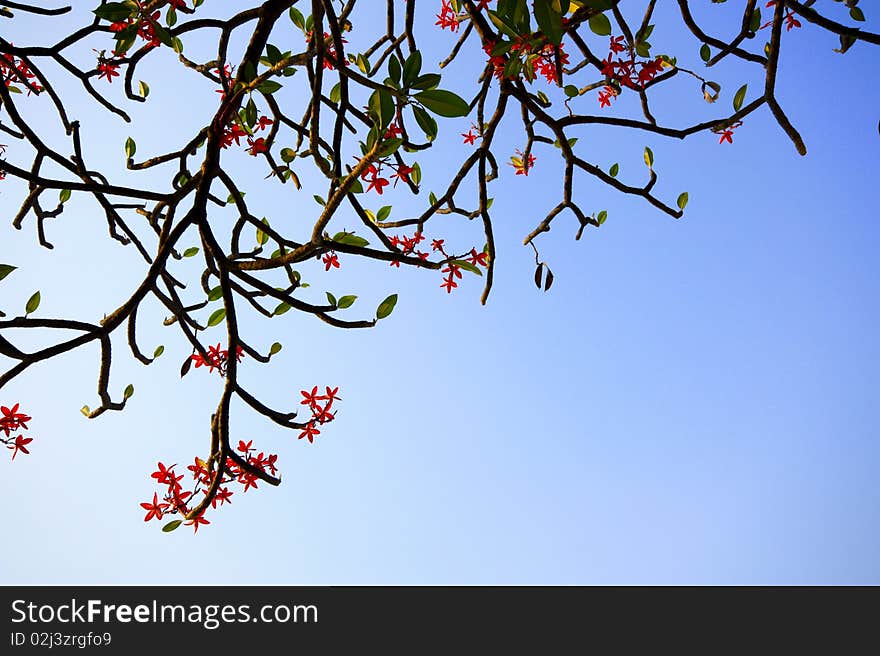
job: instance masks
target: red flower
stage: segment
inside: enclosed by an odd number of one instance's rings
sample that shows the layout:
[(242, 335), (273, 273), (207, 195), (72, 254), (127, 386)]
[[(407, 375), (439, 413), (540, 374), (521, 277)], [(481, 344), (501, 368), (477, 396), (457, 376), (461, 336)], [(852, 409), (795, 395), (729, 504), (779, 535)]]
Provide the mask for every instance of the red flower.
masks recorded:
[(154, 518), (161, 519), (168, 507), (168, 503), (162, 503), (158, 502), (157, 493), (154, 493), (154, 497), (152, 503), (149, 502), (141, 503), (141, 507), (148, 511), (145, 517), (144, 522), (149, 521)]
[[(402, 164), (397, 168), (396, 172), (390, 176), (395, 179), (394, 183), (395, 188), (398, 180), (405, 182), (409, 182), (409, 174), (413, 172), (415, 168)], [(381, 190), (377, 189), (377, 190), (381, 195)]]
[(366, 191), (370, 191), (371, 189), (375, 189), (379, 195), (383, 195), (383, 188), (389, 184), (389, 180), (385, 178), (378, 177), (378, 175), (375, 175), (370, 182), (366, 190)]
[(474, 134), (472, 130), (469, 130), (468, 133), (461, 133), (461, 136), (465, 138), (463, 143), (470, 145), (475, 145), (475, 142), (479, 135)]
[(304, 390), (300, 391), (304, 398), (301, 402), (302, 405), (307, 405), (312, 406), (317, 405), (318, 400), (323, 400), (324, 397), (317, 395), (318, 387), (314, 386), (310, 393)]
[(15, 437), (15, 441), (13, 445), (7, 445), (7, 448), (13, 449), (12, 460), (13, 460), (19, 451), (29, 455), (29, 451), (26, 447), (26, 445), (33, 441), (33, 438), (26, 438), (20, 435)]
[(108, 81), (112, 83), (112, 78), (120, 75), (116, 70), (118, 68), (119, 64), (111, 62), (99, 62), (97, 68), (101, 72), (98, 77), (100, 78), (105, 77)]
[(488, 253), (484, 251), (477, 253), (475, 249), (471, 249), (470, 256), (466, 259), (471, 263), (477, 265), (484, 266), (484, 267), (488, 266)]
[(306, 437), (310, 443), (313, 443), (313, 439), (316, 435), (320, 434), (320, 430), (316, 427), (314, 421), (310, 421), (305, 427), (298, 437), (298, 439), (303, 439), (301, 438)]
[(31, 417), (18, 411), (20, 403), (16, 403), (11, 409), (4, 406), (0, 407), (0, 413), (2, 413), (2, 417), (0, 417), (0, 430), (3, 430), (7, 438), (10, 433), (21, 428), (28, 428), (26, 423), (32, 419)]
[(210, 524), (210, 521), (206, 520), (202, 514), (201, 514), (188, 521), (184, 524), (188, 526), (192, 525), (194, 528), (194, 533), (197, 533), (199, 525), (204, 524)]
[(249, 137), (248, 137), (247, 141), (250, 146), (247, 150), (248, 153), (253, 156), (257, 156), (258, 154), (267, 152), (268, 148), (263, 137), (258, 138), (255, 140)]
[(216, 504), (219, 502), (221, 506), (226, 503), (231, 503), (231, 497), (233, 493), (226, 487), (221, 487), (223, 488), (219, 488), (212, 500), (212, 508), (216, 508)]
[(448, 277), (443, 279), (443, 283), (441, 284), (441, 288), (447, 288), (447, 293), (451, 293), (452, 289), (458, 287), (457, 283), (453, 280), (452, 273)]
[(332, 267), (339, 268), (340, 266), (337, 254), (333, 253), (328, 253), (323, 256), (322, 261), (325, 265), (325, 271), (329, 271)]
[(261, 130), (266, 128), (274, 123), (273, 120), (265, 116), (260, 116), (257, 120), (257, 125), (256, 129)]

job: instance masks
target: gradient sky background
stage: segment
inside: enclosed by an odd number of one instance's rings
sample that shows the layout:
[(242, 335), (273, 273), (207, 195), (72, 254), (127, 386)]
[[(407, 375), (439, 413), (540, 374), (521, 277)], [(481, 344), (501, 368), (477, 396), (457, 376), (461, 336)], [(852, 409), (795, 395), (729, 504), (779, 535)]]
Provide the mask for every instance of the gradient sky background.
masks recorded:
[[(612, 129), (585, 129), (576, 148), (604, 167), (620, 161), (622, 179), (639, 184), (647, 178), (641, 151), (648, 144), (655, 154), (659, 194), (671, 202), (685, 189), (691, 196), (685, 217), (676, 222), (643, 203), (581, 178), (576, 191), (588, 210), (608, 209), (608, 221), (575, 243), (575, 219), (562, 215), (537, 244), (557, 279), (549, 294), (535, 290), (533, 253), (521, 241), (559, 197), (560, 168), (551, 147), (536, 147), (537, 167), (526, 180), (507, 166), (492, 191), (499, 252), (494, 292), (487, 307), (479, 306), (480, 281), (472, 276), (449, 297), (439, 286), (439, 275), (343, 259), (340, 271), (302, 267), (315, 292), (355, 293), (365, 316), (391, 291), (401, 294), (396, 312), (372, 331), (338, 331), (304, 315), (245, 322), (249, 342), (264, 349), (276, 339), (286, 347), (270, 366), (244, 361), (243, 380), (278, 406), (298, 405), (301, 388), (328, 384), (342, 388), (338, 417), (312, 445), (237, 407), (232, 432), (279, 456), (283, 486), (239, 494), (194, 537), (187, 527), (169, 535), (143, 520), (138, 503), (152, 497), (155, 462), (187, 464), (208, 448), (208, 422), (221, 382), (197, 369), (180, 381), (177, 370), (189, 350), (153, 303), (141, 314), (140, 331), (144, 351), (164, 343), (167, 353), (148, 369), (130, 360), (118, 339), (111, 390), (133, 382), (137, 391), (126, 411), (88, 422), (78, 408), (96, 404), (97, 349), (91, 347), (33, 368), (1, 391), (5, 406), (19, 401), (31, 415), (32, 454), (0, 465), (5, 556), (0, 563), (0, 583), (529, 584), (880, 583), (880, 505), (877, 418), (880, 229), (876, 222), (878, 140), (876, 73), (880, 50), (858, 43), (845, 57), (832, 52), (837, 38), (807, 24), (784, 37), (778, 89), (783, 105), (805, 138), (810, 154), (801, 159), (765, 109), (750, 116), (730, 146), (705, 133), (682, 142)], [(134, 252), (108, 241), (103, 217), (88, 200), (76, 197), (47, 230), (55, 251), (37, 248), (32, 217), (21, 232), (3, 228), (0, 261), (22, 267), (0, 284), (1, 308), (14, 316), (36, 288), (43, 293), (39, 314), (96, 320), (123, 301), (144, 272)], [(131, 108), (135, 128), (94, 107), (70, 84), (72, 115), (82, 120), (89, 164), (112, 171), (118, 181), (162, 189), (167, 171), (126, 178), (121, 144), (129, 133), (138, 139), (139, 157), (175, 147), (207, 121), (218, 101), (210, 84), (161, 53), (137, 75), (153, 87), (149, 103)], [(261, 182), (266, 166), (240, 153), (227, 153), (256, 209), (284, 229), (307, 226), (317, 208), (310, 194)], [(759, 89), (760, 71), (733, 66), (713, 74), (725, 87), (717, 106), (707, 105), (684, 75), (657, 98), (658, 119), (677, 126), (729, 113), (733, 91), (744, 81)], [(441, 121), (441, 142), (434, 158), (422, 158), (426, 190), (441, 188), (451, 160), (469, 152), (458, 137), (469, 121)], [(682, 39), (669, 3), (659, 3), (653, 50), (677, 55), (680, 65), (700, 69), (697, 42)], [(4, 37), (20, 45), (48, 41), (73, 23), (16, 18), (3, 24)], [(717, 35), (731, 32), (743, 1), (694, 10)], [(45, 98), (30, 99), (33, 125), (68, 152)], [(438, 233), (464, 248), (484, 243), (478, 225), (452, 220)], [(455, 38), (425, 28), (426, 70)], [(466, 71), (483, 60), (472, 55), (444, 76), (444, 87), (465, 90)], [(11, 221), (22, 187), (8, 178), (0, 192), (3, 215)], [(524, 143), (516, 115), (505, 123), (509, 153)], [(423, 205), (398, 194), (393, 216), (405, 216)], [(277, 45), (298, 48), (303, 40), (286, 26)], [(418, 21), (433, 23), (434, 3), (422, 2)], [(843, 21), (843, 6), (825, 1), (818, 5)], [(198, 275), (197, 260), (177, 265), (181, 275)], [(15, 334), (22, 348), (51, 340)], [(599, 108), (592, 94), (577, 101), (590, 113)], [(352, 48), (371, 32), (356, 22)], [(94, 67), (94, 54), (82, 48), (76, 61)], [(26, 151), (10, 143), (9, 159), (22, 162)], [(76, 3), (79, 25), (93, 3)], [(196, 57), (201, 44), (191, 39), (186, 53)], [(631, 110), (624, 96), (611, 111)]]

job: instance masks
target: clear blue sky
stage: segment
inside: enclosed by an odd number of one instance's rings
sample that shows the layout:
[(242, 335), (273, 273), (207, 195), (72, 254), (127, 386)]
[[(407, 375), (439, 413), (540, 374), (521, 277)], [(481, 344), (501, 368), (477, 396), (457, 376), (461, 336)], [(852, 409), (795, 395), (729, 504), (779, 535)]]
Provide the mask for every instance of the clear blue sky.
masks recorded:
[[(562, 216), (538, 243), (557, 280), (547, 295), (533, 287), (533, 253), (521, 240), (559, 198), (560, 168), (551, 147), (536, 148), (537, 166), (527, 180), (506, 167), (492, 191), (499, 248), (495, 289), (487, 307), (479, 306), (480, 281), (473, 277), (449, 297), (439, 286), (439, 276), (342, 258), (340, 271), (303, 267), (316, 292), (357, 293), (365, 316), (391, 291), (401, 294), (396, 312), (372, 331), (337, 331), (305, 315), (245, 321), (247, 339), (264, 348), (277, 339), (286, 348), (268, 367), (245, 361), (243, 380), (276, 404), (297, 405), (302, 387), (339, 384), (343, 399), (337, 419), (310, 445), (237, 406), (232, 433), (278, 454), (284, 485), (238, 495), (194, 537), (186, 527), (168, 536), (144, 521), (138, 503), (152, 497), (151, 473), (159, 460), (184, 466), (207, 451), (209, 419), (221, 382), (197, 369), (180, 381), (177, 369), (189, 350), (154, 304), (142, 311), (141, 340), (147, 350), (164, 343), (167, 353), (149, 369), (130, 361), (118, 339), (112, 389), (118, 394), (130, 381), (138, 390), (126, 411), (88, 422), (78, 408), (95, 402), (97, 351), (94, 347), (36, 367), (1, 391), (4, 406), (19, 401), (32, 416), (32, 455), (0, 464), (6, 556), (0, 564), (1, 583), (483, 583), (880, 583), (880, 506), (877, 414), (880, 229), (875, 219), (878, 155), (876, 71), (880, 50), (857, 44), (845, 57), (832, 52), (836, 38), (809, 25), (785, 35), (778, 95), (807, 142), (808, 157), (800, 158), (764, 108), (748, 118), (730, 146), (705, 133), (683, 142), (604, 128), (575, 133), (584, 156), (606, 167), (618, 160), (624, 180), (643, 182), (642, 148), (652, 146), (660, 179), (657, 192), (671, 201), (687, 189), (691, 204), (679, 222), (583, 178), (576, 191), (588, 209), (608, 209), (608, 222), (574, 242), (574, 219)], [(22, 267), (0, 285), (0, 306), (13, 316), (36, 288), (42, 291), (41, 315), (96, 320), (122, 302), (144, 271), (134, 252), (108, 242), (102, 215), (88, 200), (76, 198), (47, 231), (55, 251), (36, 248), (32, 218), (21, 232), (4, 227), (0, 260)], [(73, 114), (83, 122), (91, 167), (105, 166), (124, 183), (122, 142), (133, 133), (144, 156), (178, 144), (214, 112), (213, 88), (163, 54), (139, 74), (153, 89), (148, 105), (133, 107), (134, 128), (93, 107), (71, 86)], [(256, 208), (281, 229), (306, 228), (317, 210), (310, 194), (264, 184), (265, 167), (243, 154), (227, 155)], [(657, 101), (658, 118), (674, 125), (721, 116), (741, 82), (759, 89), (759, 74), (732, 66), (717, 75), (725, 90), (716, 108), (701, 101), (698, 88), (681, 80)], [(469, 152), (455, 135), (468, 129), (464, 119), (441, 122), (441, 138), (451, 137), (434, 158), (422, 158), (426, 189), (440, 189), (451, 159)], [(685, 42), (659, 13), (654, 49), (678, 55), (680, 64), (699, 69), (698, 44)], [(445, 236), (462, 246), (483, 244), (478, 225), (452, 221), (428, 236)], [(40, 42), (36, 22), (4, 22), (5, 38), (21, 45)], [(35, 124), (61, 146), (64, 138), (38, 98), (31, 105)], [(22, 187), (7, 179), (0, 195), (7, 223), (17, 206)], [(731, 20), (742, 2), (702, 10), (708, 26)], [(448, 32), (426, 39), (426, 68), (452, 40)], [(524, 144), (515, 115), (504, 125), (511, 152)], [(401, 194), (394, 199), (396, 217), (422, 207)], [(464, 90), (463, 61), (443, 85)], [(136, 183), (162, 189), (164, 173), (139, 176)], [(49, 339), (15, 335), (22, 348)], [(842, 18), (841, 5), (824, 1), (820, 7)], [(198, 262), (176, 269), (197, 276)], [(62, 18), (48, 32), (70, 27)], [(211, 219), (231, 225), (230, 213)], [(26, 152), (10, 144), (10, 157)]]

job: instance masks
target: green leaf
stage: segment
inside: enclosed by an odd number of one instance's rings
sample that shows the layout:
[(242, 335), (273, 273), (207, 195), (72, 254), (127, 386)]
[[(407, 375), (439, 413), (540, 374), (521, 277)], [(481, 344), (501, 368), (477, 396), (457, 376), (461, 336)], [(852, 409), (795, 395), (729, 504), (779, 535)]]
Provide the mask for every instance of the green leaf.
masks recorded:
[(274, 355), (278, 353), (282, 350), (282, 346), (283, 345), (278, 342), (274, 342), (271, 346), (269, 352), (270, 356)]
[(368, 241), (362, 237), (358, 236), (353, 233), (344, 232), (340, 232), (333, 236), (333, 241), (339, 243), (356, 247), (364, 247), (370, 244)]
[(399, 60), (396, 55), (392, 54), (389, 58), (388, 65), (388, 70), (389, 76), (395, 84), (399, 84), (401, 79), (401, 65)]
[(369, 74), (371, 69), (370, 61), (362, 54), (358, 54), (355, 61), (359, 69), (365, 74)]
[(11, 265), (4, 264), (0, 264), (0, 282), (12, 272), (18, 268)]
[(302, 13), (295, 7), (291, 7), (289, 10), (289, 16), (294, 25), (303, 31), (305, 27), (305, 20)]
[(134, 395), (134, 385), (130, 384), (125, 388), (123, 396), (125, 400), (126, 399), (127, 399)]
[(210, 290), (208, 296), (208, 300), (211, 302), (218, 300), (222, 298), (223, 292), (222, 287), (219, 285)]
[(744, 101), (748, 85), (744, 84), (743, 86), (739, 88), (734, 97), (733, 102), (733, 106), (735, 111), (739, 111)]
[(375, 217), (376, 221), (381, 222), (389, 217), (393, 206), (388, 206), (384, 206), (379, 209)]
[(644, 160), (649, 169), (653, 167), (654, 160), (654, 156), (652, 151), (649, 147), (645, 147), (644, 154)]
[(709, 61), (711, 57), (711, 50), (709, 45), (704, 43), (700, 49), (700, 55), (701, 59), (705, 62)]
[(330, 92), (329, 97), (330, 101), (334, 103), (339, 103), (341, 99), (341, 84), (337, 82), (333, 87)]
[(684, 192), (679, 195), (677, 200), (677, 204), (680, 210), (684, 210), (688, 202), (689, 198), (688, 192)]
[(612, 32), (611, 22), (605, 14), (601, 13), (593, 16), (589, 19), (589, 27), (594, 33), (600, 36), (609, 36)]
[(59, 193), (59, 200), (62, 204), (69, 200), (71, 196), (71, 189), (62, 189)]
[(195, 256), (199, 252), (199, 248), (197, 247), (190, 247), (185, 250), (183, 254), (183, 257), (187, 257), (186, 258)]
[(610, 168), (609, 170), (609, 174), (611, 177), (615, 177), (618, 175), (619, 169), (619, 165), (618, 163), (614, 163)]
[(849, 13), (852, 19), (856, 21), (863, 22), (865, 21), (865, 17), (863, 12), (858, 6), (854, 6), (850, 8)]
[(136, 144), (134, 140), (130, 137), (128, 137), (125, 143), (124, 147), (127, 158), (131, 159), (136, 152)]
[(245, 108), (245, 122), (248, 127), (253, 128), (256, 123), (257, 119), (257, 109), (256, 105), (253, 100), (253, 98), (249, 98)]
[(37, 291), (30, 297), (26, 304), (25, 311), (26, 309), (26, 316), (36, 311), (40, 305), (41, 299), (40, 293), (41, 292)]
[(409, 87), (418, 77), (420, 75), (422, 63), (422, 58), (421, 54), (418, 50), (414, 50), (407, 58), (403, 66), (403, 75), (402, 80), (404, 86)]
[(597, 222), (600, 227), (607, 219), (607, 210), (603, 210), (598, 213), (597, 217)]
[[(256, 239), (259, 245), (265, 245), (269, 240), (269, 235), (259, 228), (256, 228)], [(267, 226), (269, 226), (268, 220), (264, 217), (262, 219), (262, 223)]]
[(164, 345), (158, 345), (154, 351), (153, 357), (156, 358), (160, 357), (164, 352), (165, 348)]
[(136, 15), (138, 11), (138, 5), (134, 2), (130, 0), (126, 2), (109, 2), (102, 5), (93, 11), (99, 18), (112, 22), (117, 22), (125, 20)]
[(560, 45), (562, 34), (562, 15), (556, 11), (551, 5), (550, 0), (535, 0), (533, 8), (535, 18), (541, 31), (543, 32), (549, 42), (556, 45)]
[(266, 49), (267, 57), (271, 65), (277, 64), (282, 58), (282, 54), (280, 50), (275, 46), (271, 44), (267, 44)]
[(265, 80), (256, 87), (262, 94), (270, 95), (274, 93), (278, 90), (282, 88), (281, 84), (273, 80)]
[(226, 315), (226, 311), (224, 307), (214, 311), (210, 316), (207, 323), (207, 327), (212, 327), (217, 325), (221, 323), (224, 319)]
[(148, 84), (143, 81), (139, 81), (139, 88), (140, 94), (142, 98), (146, 99), (150, 92), (150, 88)]
[(761, 24), (761, 13), (760, 8), (756, 7), (753, 11), (750, 17), (750, 21), (749, 30), (755, 34), (760, 28)]
[(177, 520), (173, 520), (165, 525), (162, 529), (163, 532), (167, 533), (171, 532), (175, 530), (182, 524), (182, 520), (178, 519)]
[(417, 90), (425, 90), (437, 88), (441, 80), (440, 74), (430, 73), (417, 77), (410, 87)]
[(466, 116), (469, 112), (470, 108), (467, 102), (456, 94), (448, 91), (437, 89), (423, 91), (415, 95), (414, 98), (430, 111), (438, 115), (451, 118)]
[(346, 309), (352, 306), (358, 297), (354, 295), (347, 295), (338, 299), (336, 304), (338, 308), (342, 309)]
[(482, 271), (476, 266), (470, 262), (463, 260), (453, 260), (451, 263), (465, 270), (478, 275), (483, 276)]
[(432, 141), (436, 138), (438, 131), (438, 127), (435, 119), (422, 108), (417, 106), (412, 106), (412, 110), (417, 123), (425, 134), (428, 141)]
[(395, 105), (392, 95), (387, 91), (383, 89), (377, 89), (371, 95), (369, 101), (369, 113), (374, 122), (383, 133), (393, 119), (395, 114)]
[(276, 308), (273, 313), (273, 315), (279, 316), (285, 313), (291, 309), (291, 306), (285, 302), (281, 302)]
[(335, 307), (337, 306), (337, 302), (336, 298), (333, 294), (329, 292), (325, 292), (328, 302), (330, 305)]
[(383, 319), (389, 316), (393, 311), (396, 305), (398, 298), (398, 294), (392, 294), (385, 299), (377, 308), (377, 319)]

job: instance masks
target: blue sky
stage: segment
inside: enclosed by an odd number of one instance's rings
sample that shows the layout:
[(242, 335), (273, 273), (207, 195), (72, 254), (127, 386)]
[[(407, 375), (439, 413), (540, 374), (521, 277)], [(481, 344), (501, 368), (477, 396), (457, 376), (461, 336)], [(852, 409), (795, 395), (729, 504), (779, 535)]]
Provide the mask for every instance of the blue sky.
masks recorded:
[[(622, 178), (644, 181), (643, 147), (654, 150), (660, 195), (672, 202), (683, 189), (691, 195), (685, 218), (677, 221), (583, 178), (575, 186), (587, 209), (608, 209), (608, 221), (576, 242), (574, 219), (562, 215), (537, 244), (557, 279), (546, 295), (533, 285), (534, 254), (521, 240), (559, 199), (560, 168), (551, 147), (537, 148), (537, 167), (526, 180), (507, 166), (491, 191), (499, 250), (495, 288), (486, 308), (479, 305), (480, 281), (472, 277), (452, 296), (439, 289), (440, 276), (344, 259), (340, 271), (303, 267), (317, 292), (356, 293), (365, 315), (390, 292), (401, 295), (396, 312), (372, 331), (338, 331), (304, 315), (245, 321), (246, 339), (263, 348), (278, 340), (285, 348), (269, 367), (245, 361), (242, 372), (248, 385), (279, 405), (297, 405), (303, 387), (339, 384), (343, 400), (337, 418), (312, 445), (237, 406), (232, 433), (278, 454), (284, 484), (237, 496), (194, 537), (184, 528), (168, 536), (144, 521), (138, 504), (154, 493), (149, 474), (159, 460), (184, 466), (208, 448), (208, 422), (221, 382), (197, 369), (181, 381), (177, 371), (188, 350), (154, 305), (145, 307), (140, 324), (145, 351), (164, 343), (167, 353), (149, 369), (131, 361), (118, 341), (112, 390), (133, 382), (137, 392), (125, 412), (87, 422), (78, 409), (94, 402), (98, 352), (91, 348), (34, 368), (1, 391), (4, 405), (20, 401), (32, 416), (32, 455), (4, 463), (0, 486), (8, 557), (0, 565), (2, 583), (273, 583), (298, 584), (595, 583), (880, 583), (880, 493), (877, 489), (878, 290), (876, 200), (878, 50), (859, 44), (843, 57), (831, 51), (837, 39), (809, 25), (784, 37), (778, 96), (807, 142), (808, 157), (800, 158), (764, 108), (750, 117), (729, 146), (708, 133), (683, 141), (597, 128), (575, 134), (586, 157), (605, 166), (620, 161)], [(42, 314), (95, 320), (121, 303), (144, 272), (133, 252), (108, 241), (102, 217), (87, 200), (75, 198), (48, 230), (54, 251), (36, 248), (32, 219), (20, 233), (4, 227), (1, 260), (21, 267), (0, 285), (0, 305), (13, 315), (36, 288), (43, 294)], [(178, 144), (211, 115), (216, 98), (211, 87), (166, 56), (141, 71), (153, 90), (148, 105), (132, 109), (136, 127), (126, 126), (77, 97), (73, 114), (82, 120), (90, 159), (125, 181), (121, 143), (132, 133), (144, 155)], [(244, 154), (227, 155), (256, 207), (281, 228), (306, 227), (317, 209), (309, 193), (263, 184), (264, 169)], [(701, 101), (698, 88), (678, 80), (658, 102), (658, 119), (677, 125), (724, 114), (741, 82), (759, 89), (759, 72), (732, 66), (717, 75), (725, 90), (715, 108)], [(439, 152), (422, 160), (426, 189), (440, 189), (450, 159), (469, 152), (456, 136), (469, 126), (463, 119), (442, 122)], [(699, 44), (682, 40), (661, 13), (653, 42), (697, 70)], [(483, 244), (478, 225), (451, 220), (435, 233), (463, 246)], [(16, 44), (37, 42), (36, 22), (17, 19), (6, 28)], [(698, 14), (718, 31), (743, 3), (733, 2)], [(34, 124), (62, 145), (63, 136), (34, 99)], [(525, 142), (513, 115), (501, 141), (512, 150)], [(1, 205), (9, 219), (21, 188), (6, 180)], [(464, 90), (468, 61), (444, 75), (448, 87)], [(394, 217), (418, 210), (423, 202), (397, 195)], [(436, 63), (449, 34), (432, 35), (424, 44)], [(137, 177), (138, 184), (161, 188), (165, 174)], [(22, 347), (48, 339), (15, 335)], [(197, 261), (175, 269), (195, 277)], [(592, 112), (594, 97), (579, 99)]]

